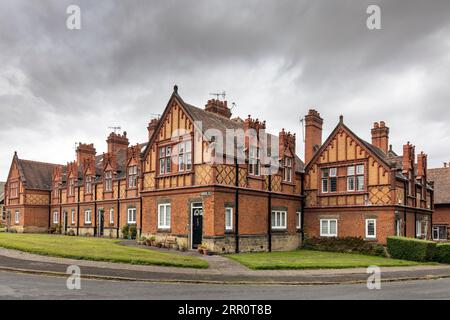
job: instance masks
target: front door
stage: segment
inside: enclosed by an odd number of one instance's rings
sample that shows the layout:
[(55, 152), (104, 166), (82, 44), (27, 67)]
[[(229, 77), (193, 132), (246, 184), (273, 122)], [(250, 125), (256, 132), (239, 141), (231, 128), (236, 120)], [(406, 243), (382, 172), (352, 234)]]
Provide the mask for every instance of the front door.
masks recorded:
[(66, 212), (64, 212), (63, 222), (64, 234), (67, 234), (68, 224), (68, 213)]
[(98, 218), (99, 223), (98, 228), (98, 236), (101, 237), (104, 235), (104, 212), (103, 210), (99, 210), (98, 214), (99, 216), (99, 220)]
[(197, 248), (202, 242), (202, 235), (203, 213), (203, 208), (202, 203), (193, 203), (192, 206), (192, 248)]

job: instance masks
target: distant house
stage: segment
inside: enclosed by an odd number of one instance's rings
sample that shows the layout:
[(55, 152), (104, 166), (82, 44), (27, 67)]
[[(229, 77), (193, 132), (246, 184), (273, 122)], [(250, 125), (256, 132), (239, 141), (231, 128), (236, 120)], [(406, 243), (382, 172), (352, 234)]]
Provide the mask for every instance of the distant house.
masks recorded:
[(449, 234), (450, 224), (450, 164), (445, 163), (443, 168), (428, 169), (428, 179), (434, 182), (435, 198), (435, 211), (433, 217), (433, 240), (447, 240), (450, 238)]

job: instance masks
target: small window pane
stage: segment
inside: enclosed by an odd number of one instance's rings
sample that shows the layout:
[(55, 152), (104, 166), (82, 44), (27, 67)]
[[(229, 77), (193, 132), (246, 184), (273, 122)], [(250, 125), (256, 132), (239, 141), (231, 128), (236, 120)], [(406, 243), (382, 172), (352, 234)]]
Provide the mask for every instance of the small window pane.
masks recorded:
[(337, 231), (336, 225), (336, 221), (334, 220), (330, 220), (330, 227), (329, 225), (330, 231), (330, 235), (336, 235)]
[(357, 165), (357, 170), (356, 168), (357, 174), (364, 174), (364, 165)]
[(353, 166), (349, 166), (351, 167), (347, 167), (347, 175), (354, 175), (355, 173), (355, 167)]

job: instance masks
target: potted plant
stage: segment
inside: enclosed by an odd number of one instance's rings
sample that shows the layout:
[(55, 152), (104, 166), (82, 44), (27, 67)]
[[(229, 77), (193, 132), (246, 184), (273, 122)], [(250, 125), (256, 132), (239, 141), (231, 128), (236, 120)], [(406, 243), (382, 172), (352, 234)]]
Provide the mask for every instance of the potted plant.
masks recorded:
[(156, 238), (155, 236), (151, 236), (149, 240), (149, 246), (155, 246), (156, 244)]

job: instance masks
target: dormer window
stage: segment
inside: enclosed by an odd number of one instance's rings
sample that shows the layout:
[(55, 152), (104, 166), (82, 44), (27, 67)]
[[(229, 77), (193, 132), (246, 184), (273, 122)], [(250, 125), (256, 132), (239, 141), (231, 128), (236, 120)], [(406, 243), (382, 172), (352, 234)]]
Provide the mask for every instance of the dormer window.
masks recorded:
[(88, 194), (92, 193), (92, 177), (90, 176), (86, 176), (85, 183), (85, 193)]
[(335, 192), (337, 191), (337, 168), (325, 168), (327, 169), (322, 169), (321, 173), (322, 175), (322, 193)]
[(259, 149), (256, 147), (250, 147), (249, 152), (249, 164), (248, 171), (250, 175), (259, 176), (260, 176), (260, 168)]
[(105, 191), (109, 192), (112, 191), (112, 171), (107, 171), (106, 173), (105, 171), (104, 177)]
[(74, 194), (74, 185), (75, 183), (73, 178), (72, 177), (69, 181), (69, 191), (68, 189), (69, 196), (73, 196)]
[(54, 185), (54, 198), (58, 198), (59, 194), (59, 185), (60, 184), (56, 183)]
[(292, 162), (293, 164), (292, 158), (288, 157), (285, 157), (284, 160), (284, 181), (287, 182), (292, 182)]
[(128, 188), (136, 188), (137, 186), (137, 166), (132, 166), (128, 168)]

